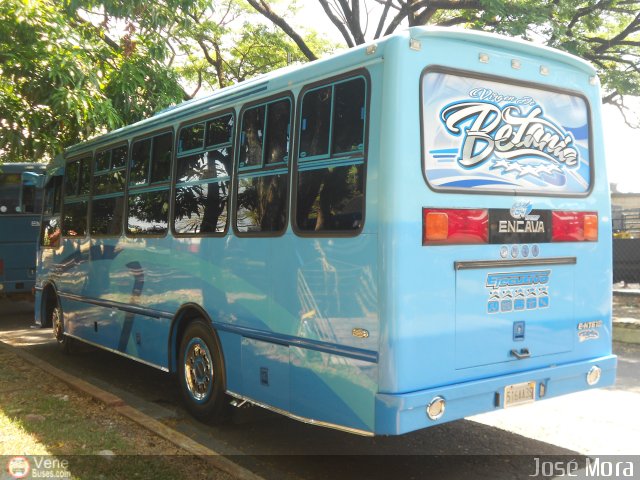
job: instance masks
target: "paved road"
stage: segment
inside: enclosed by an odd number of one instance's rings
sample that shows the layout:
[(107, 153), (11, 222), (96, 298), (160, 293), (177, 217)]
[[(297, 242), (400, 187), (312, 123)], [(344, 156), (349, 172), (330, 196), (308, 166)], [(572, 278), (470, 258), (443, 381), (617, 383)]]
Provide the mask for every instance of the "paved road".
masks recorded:
[(133, 405), (215, 450), (233, 457), (237, 462), (267, 478), (281, 479), (426, 478), (528, 478), (534, 471), (534, 460), (526, 455), (568, 455), (570, 460), (578, 455), (639, 454), (640, 420), (637, 410), (640, 399), (640, 346), (616, 344), (615, 349), (620, 359), (618, 382), (614, 387), (575, 394), (513, 409), (482, 415), (397, 437), (364, 438), (322, 428), (309, 426), (257, 408), (235, 410), (233, 422), (221, 427), (210, 427), (192, 420), (180, 405), (172, 377), (154, 369), (92, 347), (82, 346), (70, 355), (61, 353), (53, 341), (50, 330), (32, 329), (32, 312), (30, 303), (0, 301), (0, 340), (19, 346), (61, 368), (120, 396)]

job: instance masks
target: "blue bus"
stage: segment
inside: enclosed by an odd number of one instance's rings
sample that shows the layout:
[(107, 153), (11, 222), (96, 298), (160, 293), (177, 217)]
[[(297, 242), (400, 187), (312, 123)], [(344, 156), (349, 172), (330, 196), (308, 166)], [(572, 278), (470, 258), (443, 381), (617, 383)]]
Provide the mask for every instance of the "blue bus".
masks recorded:
[(77, 339), (176, 375), (185, 404), (197, 418), (222, 422), (229, 414), (229, 405), (255, 404), (309, 423), (365, 435), (400, 434), (472, 415), (614, 383), (616, 366), (611, 340), (611, 225), (600, 116), (600, 89), (595, 70), (579, 58), (525, 42), (482, 33), (412, 27), (407, 31), (307, 65), (287, 68), (225, 89), (67, 149), (51, 167), (50, 182), (63, 190), (60, 207), (46, 205), (37, 277), (36, 323), (51, 327), (63, 348)]
[(37, 163), (5, 163), (0, 165), (0, 295), (7, 295), (12, 297), (31, 296), (35, 285), (36, 271), (36, 255), (42, 205), (42, 187), (46, 165)]

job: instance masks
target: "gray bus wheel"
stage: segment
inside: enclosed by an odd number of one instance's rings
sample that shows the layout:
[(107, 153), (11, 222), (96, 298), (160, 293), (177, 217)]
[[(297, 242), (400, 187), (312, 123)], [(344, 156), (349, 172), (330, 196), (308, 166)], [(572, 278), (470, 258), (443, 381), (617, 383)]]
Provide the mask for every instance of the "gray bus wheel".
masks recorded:
[(178, 359), (178, 379), (181, 393), (186, 406), (193, 416), (202, 421), (210, 423), (221, 423), (229, 419), (230, 413), (230, 398), (225, 394), (224, 360), (218, 339), (209, 325), (202, 319), (198, 319), (188, 325), (181, 339)]

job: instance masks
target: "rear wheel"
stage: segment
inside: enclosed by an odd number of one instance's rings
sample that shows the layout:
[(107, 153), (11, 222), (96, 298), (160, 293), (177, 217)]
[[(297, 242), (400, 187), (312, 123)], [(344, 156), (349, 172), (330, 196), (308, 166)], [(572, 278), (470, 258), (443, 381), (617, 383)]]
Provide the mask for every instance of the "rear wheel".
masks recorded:
[(219, 342), (213, 331), (203, 319), (198, 319), (188, 325), (181, 339), (178, 360), (178, 377), (181, 393), (187, 407), (192, 414), (200, 420), (212, 423), (222, 423), (230, 417), (230, 398), (225, 394), (224, 361)]
[(73, 340), (65, 334), (64, 319), (63, 313), (59, 303), (56, 302), (55, 306), (51, 309), (50, 320), (53, 330), (54, 336), (59, 347), (66, 353), (70, 353)]

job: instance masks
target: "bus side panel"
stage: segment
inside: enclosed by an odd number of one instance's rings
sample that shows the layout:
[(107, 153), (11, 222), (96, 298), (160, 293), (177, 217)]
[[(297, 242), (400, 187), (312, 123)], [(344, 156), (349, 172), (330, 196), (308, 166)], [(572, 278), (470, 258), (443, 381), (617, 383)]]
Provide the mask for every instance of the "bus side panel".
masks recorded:
[(369, 432), (374, 430), (375, 400), (375, 393), (377, 389), (377, 364), (343, 357), (296, 347), (290, 347), (291, 355), (291, 382), (292, 386), (291, 411), (294, 415)]

